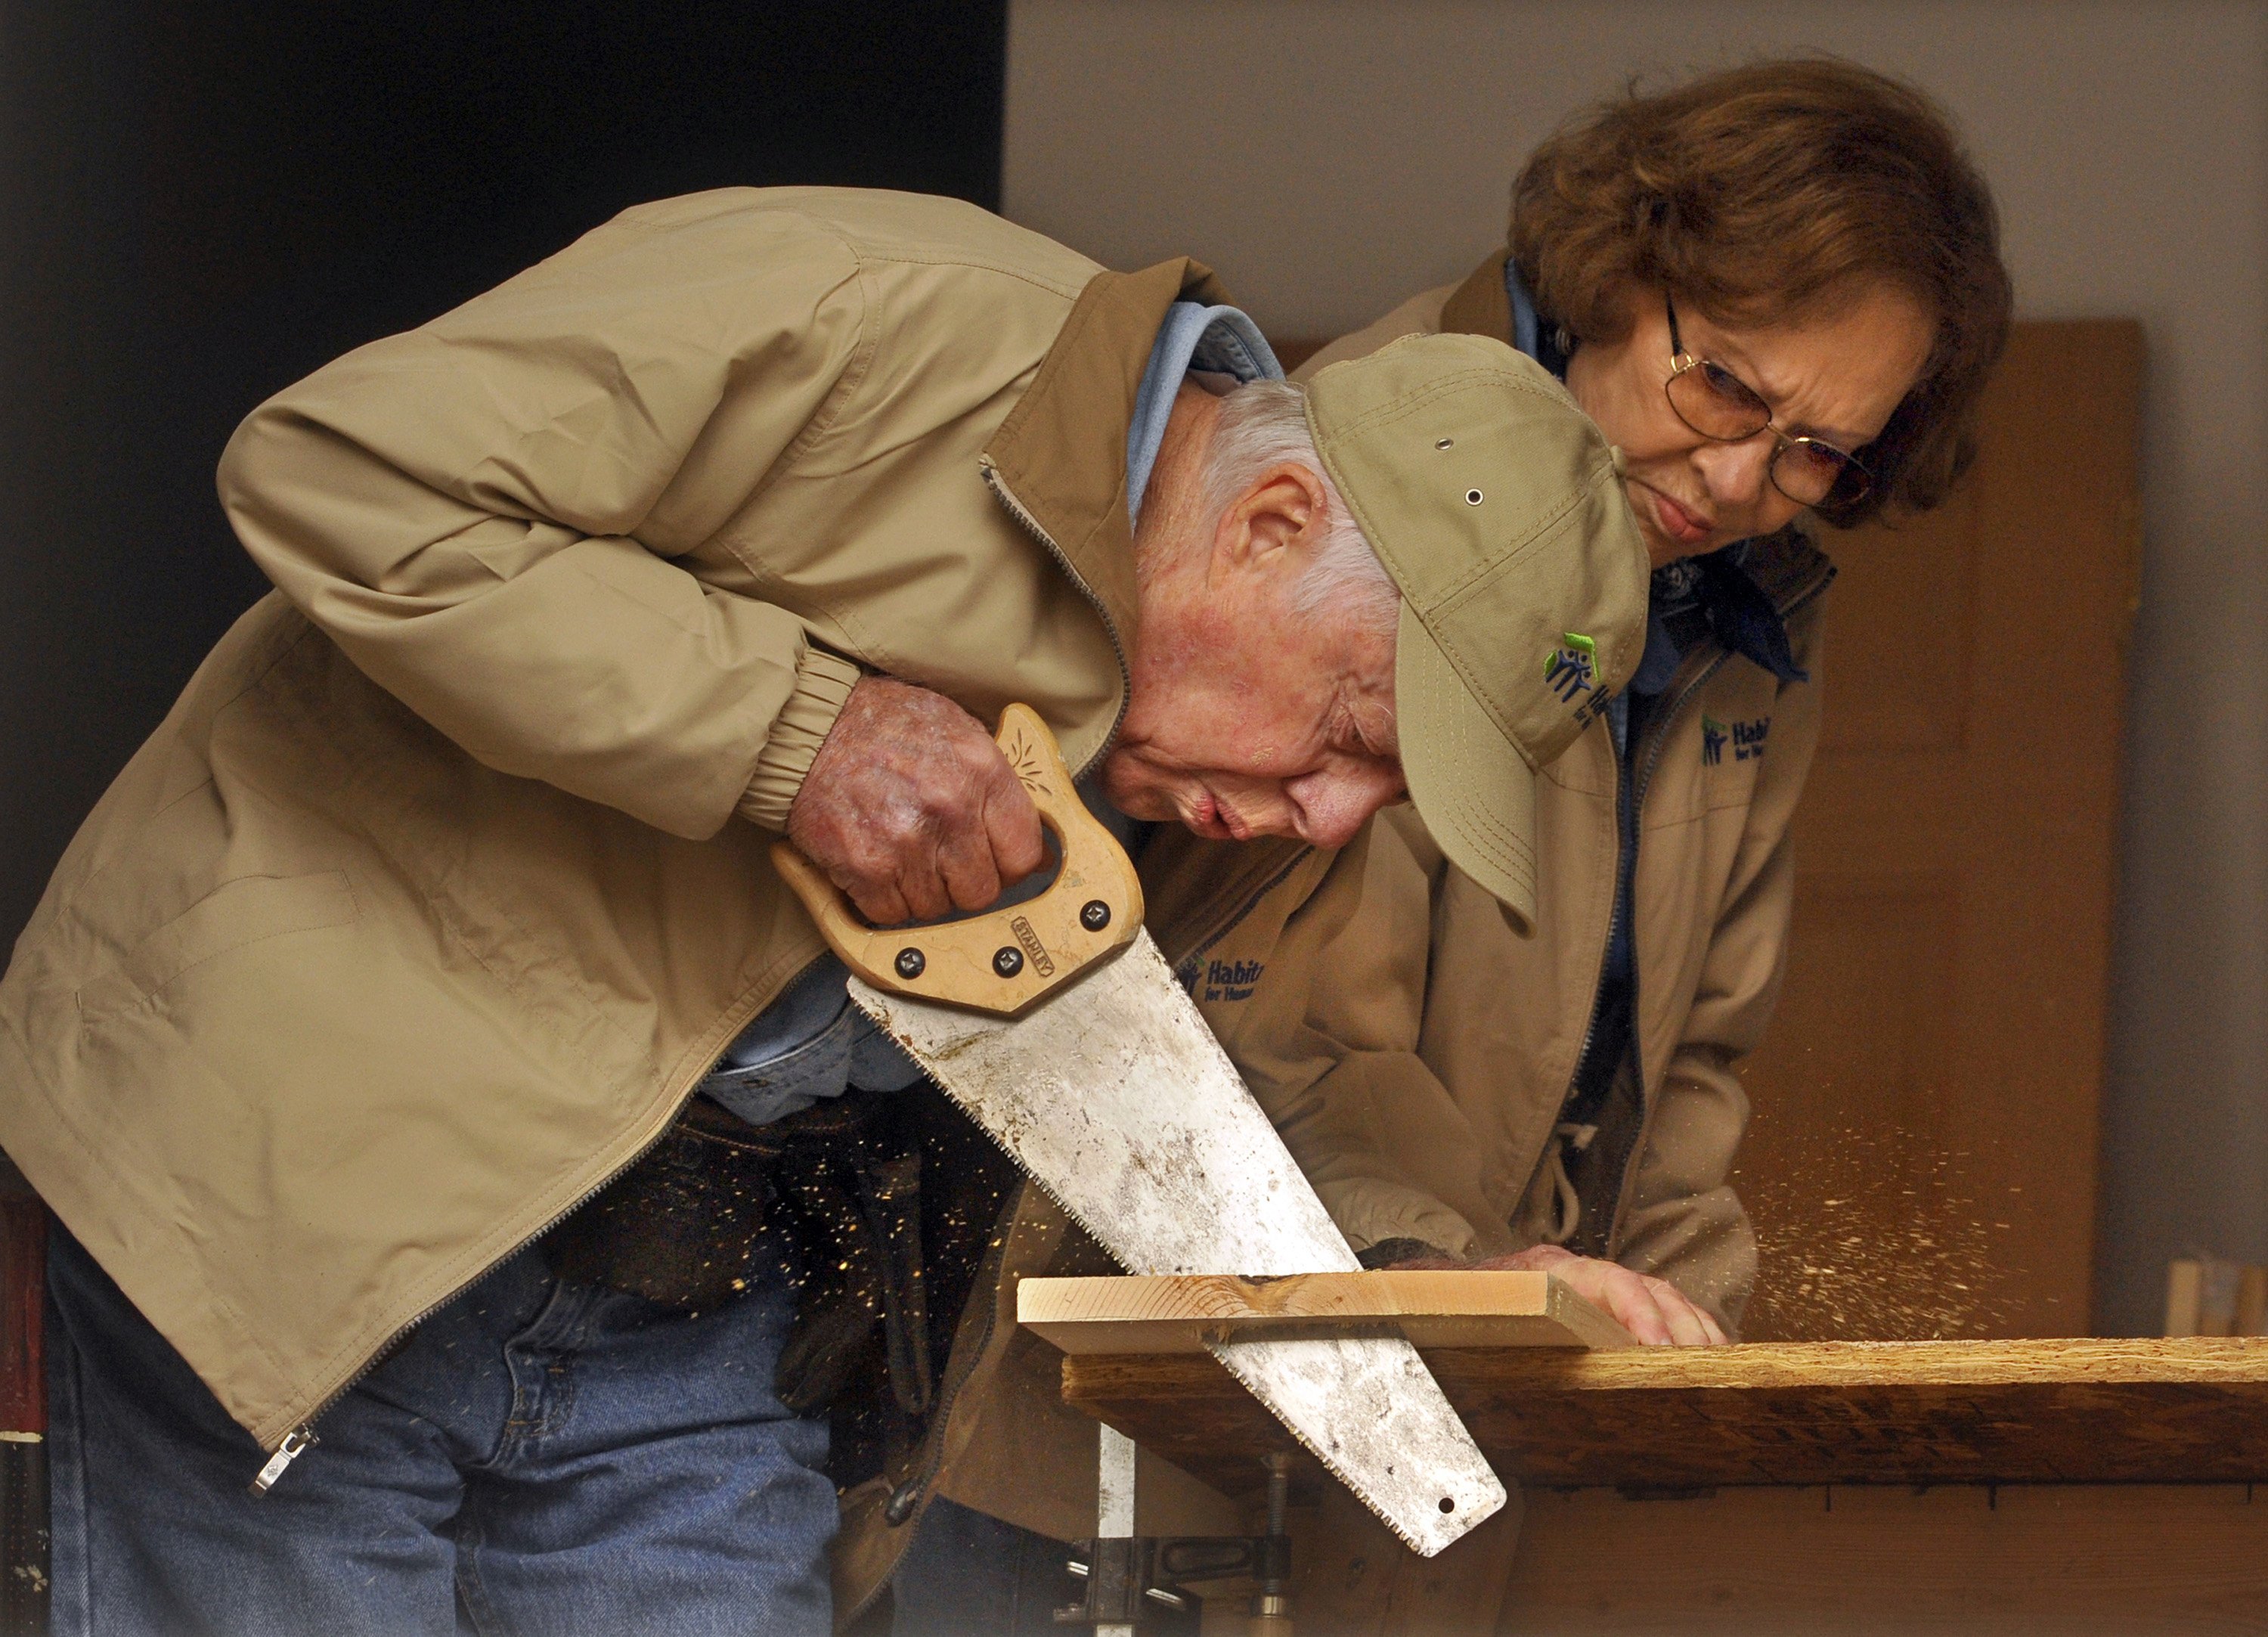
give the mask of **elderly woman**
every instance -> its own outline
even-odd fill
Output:
[[[1990,194],[1937,111],[1911,89],[1846,63],[1766,62],[1592,110],[1538,149],[1515,184],[1511,240],[1461,284],[1428,291],[1310,359],[1303,376],[1411,334],[1463,330],[1500,337],[1552,369],[1625,457],[1626,490],[1655,565],[1646,658],[1625,694],[1537,782],[1538,894],[1532,936],[1443,854],[1408,808],[1384,816],[1336,863],[1310,913],[1333,940],[1319,961],[1195,962],[1183,974],[1365,1263],[1550,1266],[1651,1342],[1717,1342],[1735,1327],[1754,1274],[1753,1237],[1727,1178],[1748,1109],[1732,1064],[1761,1039],[1781,970],[1793,888],[1787,831],[1817,734],[1821,600],[1834,571],[1804,530],[1935,505],[1967,463],[1970,415],[2007,331],[2010,298]],[[1049,1602],[1065,1599],[1060,1547],[976,1508],[1037,1515],[1000,1493],[934,1506],[897,1577],[896,1637],[1046,1628]],[[1426,1571],[1502,1580],[1508,1514]],[[1336,1490],[1329,1538],[1383,1539]],[[1492,1600],[1476,1585],[1446,1602],[1490,1616]]]
[[[1321,1081],[1263,1089],[1287,1138],[1366,1263],[1550,1267],[1651,1341],[1717,1342],[1734,1331],[1755,1276],[1754,1235],[1727,1178],[1749,1111],[1734,1066],[1764,1035],[1784,962],[1793,878],[1787,830],[1817,739],[1822,601],[1835,571],[1808,531],[1937,505],[1968,463],[1973,408],[2007,334],[2011,299],[1989,190],[1939,113],[1915,90],[1841,61],[1780,61],[1750,65],[1591,110],[1543,144],[1516,181],[1509,242],[1459,285],[1426,291],[1310,360],[1309,372],[1415,332],[1471,331],[1500,336],[1553,370],[1626,458],[1625,485],[1655,566],[1646,660],[1613,710],[1539,781],[1540,889],[1534,936],[1521,937],[1492,899],[1447,861],[1408,808],[1378,825],[1362,871],[1362,906],[1324,962],[1307,1020],[1340,1053]]]

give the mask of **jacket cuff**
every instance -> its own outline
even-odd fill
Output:
[[[817,753],[863,672],[855,663],[817,647],[807,645],[799,660],[795,688],[776,718],[748,785],[736,806],[739,815],[763,828],[784,832],[790,808]]]

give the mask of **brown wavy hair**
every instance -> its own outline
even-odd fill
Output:
[[[1858,505],[1821,513],[1846,527],[1893,505],[1915,512],[1939,505],[1973,457],[1976,402],[2006,341],[2014,296],[1999,253],[1998,213],[1987,185],[1940,109],[1917,89],[1850,62],[1824,58],[1764,62],[1708,75],[1656,95],[1627,94],[1574,117],[1534,152],[1513,188],[1510,253],[1543,317],[1580,342],[1615,343],[1629,332],[1632,288],[1660,288],[1720,323],[1764,326],[1832,306],[1858,278],[1886,278],[1912,294],[1935,319],[1935,342],[1920,379],[1860,456],[1876,480]]]

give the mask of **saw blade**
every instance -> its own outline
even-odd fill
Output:
[[[1359,1263],[1145,930],[1121,955],[1019,1019],[1008,1019],[880,991],[852,977],[850,994],[1090,1235],[1132,1273],[1268,1275],[1357,1270]],[[1412,1549],[1429,1557],[1504,1507],[1508,1494],[1411,1346],[1401,1338],[1222,1341],[1211,1349],[1225,1366]]]

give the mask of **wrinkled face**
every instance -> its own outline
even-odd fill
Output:
[[[1261,836],[1292,836],[1323,848],[1345,845],[1370,815],[1403,794],[1393,717],[1394,643],[1392,630],[1366,637],[1341,623],[1299,614],[1265,574],[1218,575],[1154,610],[1146,608],[1134,665],[1131,704],[1103,773],[1103,791],[1119,809],[1140,820],[1180,822],[1203,837],[1241,841]]]
[[[1567,385],[1579,404],[1625,454],[1625,486],[1655,566],[1780,528],[1804,509],[1772,486],[1768,470],[1778,444],[1768,430],[1736,444],[1712,441],[1684,424],[1663,390],[1672,371],[1668,321],[1661,291],[1647,288],[1632,293],[1630,335],[1614,344],[1581,343],[1569,362]],[[1775,426],[1789,437],[1808,434],[1856,454],[1881,431],[1926,365],[1933,337],[1931,319],[1916,299],[1888,284],[1867,284],[1803,320],[1764,328],[1728,328],[1678,303],[1679,338],[1688,352],[1727,368],[1770,405]]]
[[[1144,505],[1137,552],[1145,565],[1128,712],[1101,773],[1103,792],[1120,810],[1141,821],[1178,822],[1211,840],[1294,836],[1319,847],[1344,846],[1372,815],[1404,794],[1394,720],[1395,626],[1336,607],[1303,613],[1295,599],[1318,542],[1327,497],[1311,474],[1294,465],[1270,469],[1211,523],[1195,480],[1194,447],[1175,448],[1171,433]],[[1174,431],[1201,433],[1210,409],[1184,400],[1194,418],[1186,429],[1178,406]]]

